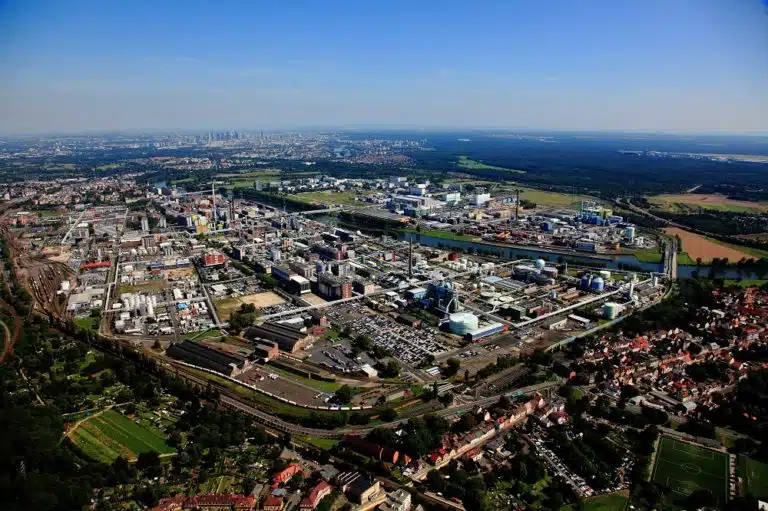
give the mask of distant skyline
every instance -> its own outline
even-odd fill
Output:
[[[524,129],[725,132],[768,132],[768,0],[591,0],[587,2],[530,0],[409,2],[298,1],[288,2],[136,0],[129,2],[0,0],[0,134],[159,129],[279,129],[308,126],[385,126]]]

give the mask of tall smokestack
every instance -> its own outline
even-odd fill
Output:
[[[216,209],[215,190],[215,181],[216,180],[212,181],[212,204],[213,210],[214,226],[214,230],[218,229],[217,228],[217,213]]]
[[[408,267],[409,274],[409,278],[413,278],[413,253],[412,249],[413,247],[412,238],[413,237],[409,238],[409,263],[408,261],[409,269]]]
[[[515,189],[516,195],[516,200],[515,219],[516,224],[519,220],[519,214],[520,198],[520,194],[521,190],[519,189]]]

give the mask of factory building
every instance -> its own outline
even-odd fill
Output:
[[[283,351],[291,353],[298,351],[315,339],[312,336],[300,330],[285,324],[270,322],[248,328],[244,333],[245,338],[253,341],[258,340],[267,340],[277,344],[278,348]]]
[[[279,356],[279,348],[276,343],[264,340],[255,339],[254,341],[255,345],[253,349],[253,355],[256,357],[261,359],[265,362],[272,360]]]
[[[208,267],[221,265],[225,264],[226,260],[225,256],[218,252],[214,251],[210,251],[205,254],[203,260],[204,266]]]
[[[352,285],[353,287],[353,291],[359,294],[367,295],[373,293],[375,290],[375,285],[373,282],[360,280],[355,280]]]
[[[250,359],[252,352],[248,351],[244,353],[239,350],[236,352],[231,352],[215,348],[209,345],[188,340],[173,344],[167,349],[167,354],[172,357],[181,360],[190,364],[202,367],[230,376],[234,376],[250,369],[251,365]]]
[[[317,281],[317,285],[318,293],[325,298],[333,300],[339,299],[343,299],[352,297],[352,283],[340,277],[337,277],[327,273],[325,273],[318,276]]]
[[[434,308],[441,312],[450,313],[458,311],[458,295],[452,283],[447,281],[436,283],[429,283],[427,293],[432,302]]]

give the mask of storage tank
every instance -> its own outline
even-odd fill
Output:
[[[590,284],[592,280],[592,276],[590,274],[586,273],[581,277],[580,284],[580,288],[583,290],[587,290],[590,288]]]
[[[536,268],[540,270],[544,269],[546,265],[546,261],[545,261],[542,259],[537,259],[535,264]]]
[[[611,272],[607,270],[601,270],[600,269],[599,274],[604,280],[609,280],[611,277]]]
[[[603,292],[604,290],[604,282],[603,278],[598,276],[593,279],[590,284],[590,288],[592,291],[599,292]]]
[[[154,308],[151,302],[151,300],[147,305],[147,316],[153,317],[154,315]]]
[[[476,330],[478,327],[479,321],[476,315],[466,312],[454,312],[449,317],[449,328],[452,333],[463,336],[470,332]]]
[[[634,226],[630,226],[625,229],[625,235],[628,239],[632,240],[635,236],[636,230]]]
[[[606,302],[603,307],[603,316],[607,319],[611,320],[615,319],[618,315],[619,311],[619,304],[612,302]]]

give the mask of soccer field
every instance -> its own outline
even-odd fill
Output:
[[[761,463],[744,456],[739,455],[738,460],[737,471],[739,476],[743,481],[745,494],[763,500],[768,499],[768,464]]]
[[[677,440],[670,437],[661,437],[653,473],[653,480],[680,495],[689,495],[698,489],[710,490],[720,504],[726,502],[728,495],[729,473],[728,456],[723,453]]]

